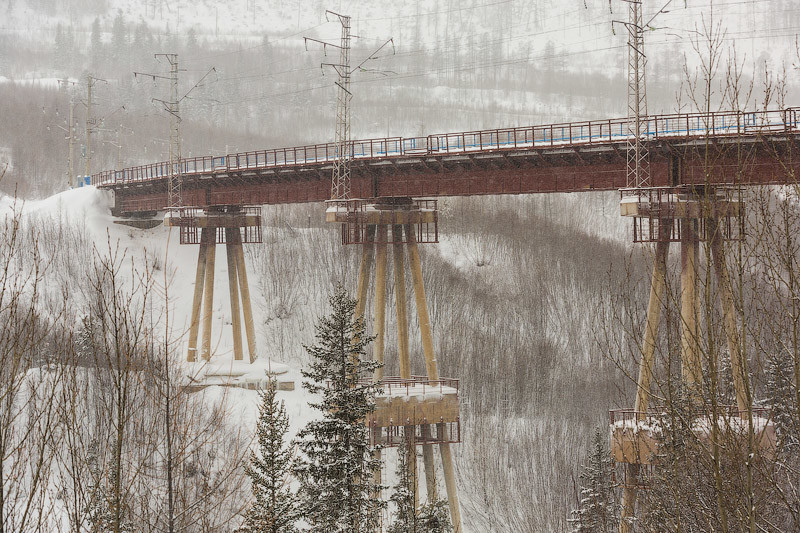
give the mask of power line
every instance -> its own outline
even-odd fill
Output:
[[[255,50],[266,47],[278,42],[294,37],[298,36],[327,24],[329,22],[327,21],[300,31],[267,41],[257,45],[243,49],[200,57],[192,58],[186,62],[193,63],[213,59]]]
[[[445,14],[450,14],[458,12],[467,11],[512,3],[515,0],[500,0],[500,1],[473,6],[430,12],[408,15],[401,15],[389,17],[361,18],[357,19],[359,22],[376,21],[397,20],[411,18],[419,18],[436,15]]]

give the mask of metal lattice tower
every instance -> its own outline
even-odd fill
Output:
[[[87,93],[85,131],[85,163],[84,176],[88,176],[91,175],[91,156],[92,152],[91,143],[91,139],[95,124],[95,120],[92,115],[93,97],[92,91],[94,84],[98,79],[89,74],[87,76]]]
[[[646,62],[646,57],[644,53],[644,28],[642,16],[642,0],[627,0],[629,7],[629,19],[626,25],[628,32],[628,121],[627,162],[627,188],[651,186],[648,151],[646,144],[647,106],[645,74]]]
[[[352,157],[350,146],[351,127],[350,102],[352,95],[350,88],[351,69],[350,64],[351,16],[337,15],[342,26],[340,53],[340,60],[337,70],[339,77],[337,84],[336,136],[335,137],[336,155],[333,168],[331,196],[331,200],[342,200],[350,198],[350,165]]]
[[[157,54],[166,58],[170,65],[170,99],[165,104],[170,117],[169,159],[170,163],[168,175],[168,200],[170,209],[182,207],[182,175],[180,166],[181,152],[180,121],[178,90],[178,55],[174,54]]]

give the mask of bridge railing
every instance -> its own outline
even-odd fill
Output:
[[[255,170],[265,168],[297,165],[320,162],[327,162],[335,160],[338,156],[338,146],[334,143],[327,143],[298,147],[246,152],[234,154],[227,156],[226,170],[231,171]],[[392,156],[404,153],[404,140],[399,137],[351,141],[349,146],[350,156],[355,159],[364,158],[372,159]]]
[[[525,127],[429,135],[427,144],[429,153],[451,153],[505,149],[594,144],[622,141],[630,137],[627,118]],[[646,137],[653,140],[658,139],[696,137],[707,133],[714,136],[738,135],[798,129],[797,109],[754,112],[730,112],[687,114],[657,115],[649,117],[644,121],[643,128]]]
[[[406,156],[447,154],[452,153],[601,144],[623,141],[630,137],[627,118],[590,121],[440,134],[410,138],[392,137],[352,141],[348,147],[352,159],[377,159]],[[748,112],[724,112],[656,115],[645,118],[643,127],[645,136],[651,140],[699,137],[707,134],[719,137],[799,130],[798,108],[788,108],[783,110]],[[335,142],[297,147],[245,152],[215,157],[209,156],[181,159],[180,173],[191,175],[230,173],[330,162],[338,157],[338,148]],[[119,170],[105,171],[92,176],[92,185],[110,185],[122,183],[135,183],[168,177],[171,169],[168,161]]]

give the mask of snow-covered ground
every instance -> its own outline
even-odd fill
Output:
[[[170,331],[181,340],[175,345],[178,352],[184,355],[192,302],[198,246],[179,246],[177,230],[161,225],[145,231],[116,223],[110,212],[112,193],[89,186],[65,191],[40,201],[24,201],[5,196],[0,199],[0,216],[10,215],[15,211],[21,213],[23,220],[51,220],[58,224],[83,226],[90,237],[96,254],[107,254],[118,246],[141,272],[146,266],[155,267],[154,278],[156,289],[150,296],[155,299],[153,306],[169,308]],[[292,414],[291,424],[293,431],[304,425],[311,415],[301,384],[299,369],[271,359],[281,355],[272,353],[270,346],[258,345],[259,360],[252,364],[234,360],[230,302],[227,291],[227,261],[219,260],[216,264],[215,278],[216,284],[212,332],[213,355],[209,363],[184,363],[185,376],[204,383],[224,375],[242,377],[251,382],[265,379],[268,370],[279,377],[279,381],[293,381],[296,385],[294,391],[279,391],[279,397],[287,402],[287,408]],[[204,392],[213,402],[223,398],[237,404],[236,412],[240,414],[242,427],[253,427],[257,410],[258,396],[256,391],[214,386]],[[224,257],[224,250],[220,248],[220,257]],[[122,270],[123,275],[129,275],[130,271]],[[262,322],[257,315],[257,324]]]

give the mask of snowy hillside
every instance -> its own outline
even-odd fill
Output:
[[[522,523],[541,531],[564,524],[569,502],[560,490],[579,460],[585,433],[601,419],[610,399],[605,392],[613,375],[584,342],[595,319],[586,310],[604,300],[602,280],[614,257],[625,256],[625,247],[610,243],[591,244],[605,260],[583,265],[571,245],[577,240],[590,244],[588,223],[559,216],[575,201],[614,202],[615,195],[555,196],[545,202],[535,199],[509,199],[488,203],[465,199],[448,199],[442,204],[441,244],[422,246],[423,260],[437,352],[442,375],[461,378],[463,443],[455,447],[462,503],[469,532],[515,530]],[[108,194],[86,186],[47,199],[16,204],[26,228],[43,228],[40,240],[48,242],[58,235],[71,245],[51,249],[53,266],[44,273],[50,287],[70,286],[70,310],[78,317],[92,301],[92,263],[116,256],[120,265],[134,263],[120,270],[122,285],[131,286],[147,272],[154,282],[147,305],[150,325],[162,340],[168,319],[170,340],[177,357],[182,359],[198,248],[177,245],[177,236],[162,225],[145,231],[113,223]],[[286,401],[292,435],[313,415],[301,388],[299,372],[308,359],[300,344],[311,342],[317,317],[325,311],[327,294],[338,280],[354,289],[357,250],[339,245],[337,231],[321,223],[321,206],[264,207],[264,245],[246,247],[260,356],[272,358],[272,369],[289,370],[279,379],[296,381],[294,392],[279,391],[279,399]],[[497,480],[517,487],[512,495],[485,494],[482,482],[488,471],[499,474],[491,464],[475,459],[494,443],[482,429],[488,424],[507,438],[509,447],[495,459],[505,462],[522,453],[530,459],[527,468],[548,470],[548,478]],[[212,387],[198,394],[211,409],[229,412],[227,421],[247,442],[253,430],[257,403],[256,391]],[[231,364],[230,306],[226,291],[226,262],[219,259],[213,322],[213,367]],[[516,498],[535,493],[542,505],[558,510],[552,516],[503,514],[500,509]],[[574,448],[554,449],[541,438],[544,434],[563,431]],[[589,383],[575,382],[573,371],[586,366],[606,368]],[[390,318],[387,341],[388,373],[396,372],[394,327]],[[586,405],[564,408],[564,399],[575,386],[583,389]],[[422,372],[419,339],[412,324],[413,372]],[[551,291],[557,287],[571,295],[573,306],[565,306],[563,297]],[[572,355],[561,362],[556,355],[564,348]],[[483,521],[487,513],[501,513],[489,524]],[[6,197],[3,209],[8,213],[15,202]],[[496,220],[516,220],[501,230]],[[63,291],[59,289],[49,296],[57,303]],[[255,372],[262,372],[267,362],[260,360]],[[620,221],[612,211],[608,223]],[[492,354],[489,368],[484,359]],[[562,264],[556,271],[548,265]]]
[[[335,18],[325,18],[325,9],[342,10],[353,17],[353,61],[360,63],[390,37],[393,42],[358,71],[353,80],[353,137],[401,136],[623,116],[626,112],[626,20],[626,2],[585,2],[450,2],[432,5],[385,2],[270,2],[259,0],[219,2],[104,0],[15,0],[0,7],[0,113],[12,127],[0,133],[0,144],[11,164],[3,185],[9,193],[16,182],[22,195],[44,197],[64,188],[68,145],[64,140],[70,97],[76,102],[76,173],[84,172],[86,74],[102,79],[94,93],[93,112],[97,121],[90,172],[166,159],[168,120],[158,100],[167,97],[167,82],[132,73],[165,75],[167,66],[153,54],[177,52],[182,70],[180,82],[184,156],[196,156],[330,141],[333,135],[334,71],[319,66],[332,58],[317,43],[304,47],[303,36],[337,42],[342,31]],[[797,96],[797,77],[790,67],[798,62],[793,36],[800,30],[792,2],[778,0],[695,2],[672,1],[666,6],[646,3],[649,113],[668,113],[701,105],[690,97],[693,81],[708,61],[708,43],[714,43],[716,72],[720,77],[731,60],[740,66],[742,88],[754,82],[754,93],[737,104],[746,108],[792,102]],[[731,107],[722,90],[714,91],[712,106]],[[36,160],[34,146],[54,155],[46,161]],[[764,84],[771,85],[772,101],[763,102]],[[57,79],[70,80],[59,92]]]

